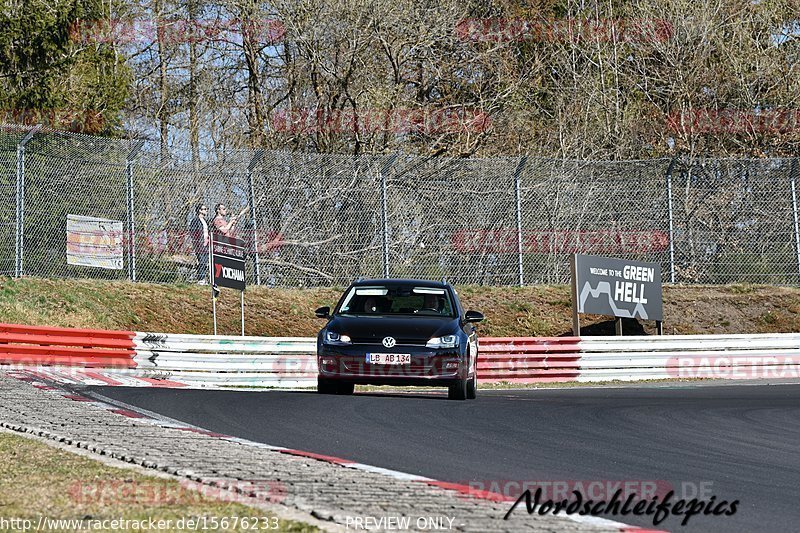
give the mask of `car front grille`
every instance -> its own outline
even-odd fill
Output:
[[[425,346],[429,339],[393,337],[396,342],[396,346]],[[384,337],[351,337],[352,344],[382,346],[382,341]]]

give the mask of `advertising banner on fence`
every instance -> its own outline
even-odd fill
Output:
[[[578,313],[608,315],[623,318],[636,318],[659,321],[663,319],[661,276],[660,264],[577,254],[574,256],[573,293],[577,300],[574,304]]]
[[[242,291],[245,291],[245,264],[246,250],[244,240],[238,238],[219,235],[214,236],[212,253],[213,261],[212,268],[213,278],[213,282],[216,286],[231,288]]]
[[[120,221],[68,214],[66,224],[66,244],[67,264],[71,265],[111,269],[123,269],[123,223]]]

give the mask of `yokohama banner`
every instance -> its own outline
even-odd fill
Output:
[[[235,237],[227,237],[216,234],[212,242],[213,279],[215,286],[232,288],[241,291],[245,291],[245,244],[243,240]]]

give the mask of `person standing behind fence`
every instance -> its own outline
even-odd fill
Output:
[[[208,211],[208,207],[203,204],[198,204],[196,208],[196,216],[191,222],[189,226],[189,232],[198,261],[197,272],[198,284],[208,284],[209,241],[209,230],[206,218]]]
[[[231,217],[230,221],[226,221],[225,217],[228,213],[227,208],[224,204],[218,203],[215,207],[215,212],[216,214],[213,220],[213,225],[217,233],[227,237],[234,237],[234,227],[240,218],[249,208],[245,208],[237,215]]]

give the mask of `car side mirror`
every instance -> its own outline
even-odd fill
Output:
[[[485,317],[482,313],[473,310],[469,310],[465,312],[464,321],[468,323],[474,323],[483,321]]]
[[[330,307],[326,306],[322,306],[315,310],[315,313],[316,317],[321,318],[329,318],[330,316]]]

